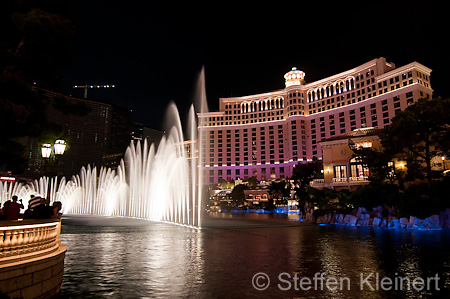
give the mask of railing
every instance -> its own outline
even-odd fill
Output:
[[[351,183],[349,184],[356,183],[367,182],[369,181],[367,176],[360,176],[358,177],[340,178],[333,178],[332,181],[334,183]]]
[[[366,176],[359,176],[357,177],[350,177],[349,180],[351,182],[355,182],[360,181],[358,182],[364,181],[368,181],[368,177]]]
[[[0,266],[8,263],[21,261],[34,258],[48,254],[58,250],[60,242],[59,238],[61,225],[59,221],[50,219],[43,220],[6,221],[0,221]]]
[[[323,179],[314,179],[310,182],[310,186],[314,188],[317,188],[324,187],[324,184],[325,180]]]
[[[347,178],[333,178],[333,183],[347,183]]]

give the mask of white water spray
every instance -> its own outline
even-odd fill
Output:
[[[189,110],[188,129],[188,141],[185,140],[177,107],[172,102],[169,106],[166,118],[170,125],[167,134],[163,136],[158,148],[144,140],[143,145],[139,142],[130,144],[120,165],[116,170],[102,167],[98,172],[96,168],[83,167],[78,175],[73,176],[70,180],[44,177],[27,184],[21,183],[0,183],[0,199],[2,203],[10,199],[12,195],[16,195],[23,200],[26,209],[31,194],[38,194],[53,201],[62,201],[64,214],[76,214],[110,216],[120,216],[167,222],[194,227],[201,227],[202,188],[203,184],[202,166],[203,148],[201,144],[204,139],[201,132],[198,137],[194,106]],[[198,97],[201,113],[207,111],[204,83],[204,71],[202,70],[199,82]]]

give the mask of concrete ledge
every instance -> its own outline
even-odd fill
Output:
[[[64,259],[67,248],[66,246],[59,244],[57,249],[45,255],[22,261],[13,262],[6,265],[0,265],[0,290],[11,298],[16,297],[23,297],[24,299],[33,298],[50,298],[58,292],[62,283],[64,267]]]

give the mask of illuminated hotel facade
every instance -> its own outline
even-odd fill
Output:
[[[217,184],[220,179],[229,180],[243,179],[255,176],[259,181],[275,178],[291,177],[294,165],[322,158],[322,150],[319,144],[321,140],[347,133],[356,129],[369,127],[382,128],[389,124],[397,112],[403,110],[421,98],[431,98],[433,91],[430,84],[431,69],[417,62],[413,62],[398,68],[392,63],[388,63],[385,58],[380,57],[347,71],[310,83],[305,83],[305,73],[295,68],[285,74],[285,88],[271,92],[239,97],[219,98],[219,112],[199,113],[199,132],[203,139],[204,184]]]

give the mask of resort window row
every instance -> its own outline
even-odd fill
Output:
[[[276,177],[288,177],[292,175],[293,167],[298,163],[305,163],[316,158],[321,160],[323,149],[319,143],[362,128],[382,128],[390,124],[393,117],[398,113],[422,98],[431,98],[430,76],[431,70],[416,62],[397,68],[391,63],[387,63],[384,58],[378,58],[352,70],[307,84],[303,83],[304,73],[294,68],[285,75],[286,89],[256,95],[219,99],[220,112],[199,113],[199,130],[203,131],[202,150],[202,158],[204,162],[205,183],[217,183],[219,179],[235,179],[256,176],[258,180]],[[359,165],[347,171],[365,172]]]
[[[415,84],[419,84],[427,88],[430,88],[429,76],[419,71],[408,70],[400,74],[395,74],[388,78],[378,79],[382,76],[377,76],[372,69],[363,74],[353,76],[348,79],[335,82],[328,83],[324,86],[320,86],[306,90],[299,90],[284,92],[276,92],[268,98],[237,100],[233,103],[226,103],[220,113],[201,120],[201,126],[207,126],[242,125],[256,123],[282,120],[295,115],[310,115],[354,104]]]

